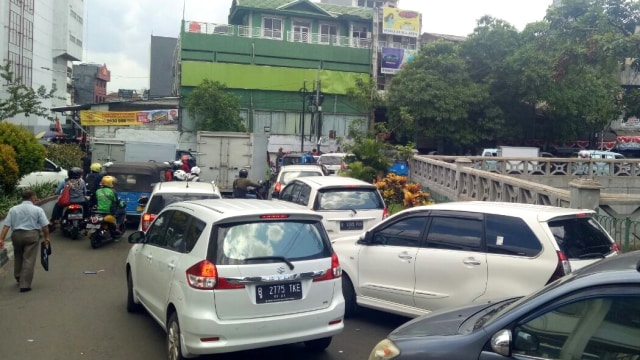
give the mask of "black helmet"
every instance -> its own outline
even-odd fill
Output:
[[[82,169],[81,169],[78,167],[73,167],[69,170],[68,175],[70,179],[77,179],[81,178],[82,174]]]
[[[245,169],[241,169],[239,172],[239,177],[242,178],[247,178],[248,176],[248,170]]]

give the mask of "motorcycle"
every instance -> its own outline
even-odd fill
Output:
[[[60,227],[63,235],[70,238],[74,240],[78,239],[79,234],[85,227],[83,204],[70,204],[64,211],[62,218],[60,220]]]
[[[269,181],[265,181],[261,180],[258,183],[259,187],[249,187],[247,190],[246,198],[253,198],[261,200],[267,200],[268,198],[268,191],[270,187],[270,185]]]
[[[90,238],[90,243],[92,248],[95,249],[106,243],[118,240],[122,235],[124,227],[124,224],[116,224],[116,217],[110,214],[102,213],[93,211],[91,215],[89,221],[86,226],[86,230],[85,235]]]

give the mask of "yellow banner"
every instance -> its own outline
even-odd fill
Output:
[[[161,110],[135,111],[118,112],[102,111],[90,111],[88,110],[80,111],[80,121],[82,126],[132,126],[149,125],[153,124],[158,125],[163,125],[174,124],[178,122],[178,109],[163,109]]]
[[[420,15],[418,12],[385,7],[383,10],[383,33],[386,34],[416,37],[420,36]]]

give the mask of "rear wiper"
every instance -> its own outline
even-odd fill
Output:
[[[250,261],[271,260],[278,260],[283,262],[287,264],[290,269],[291,270],[295,269],[293,263],[286,258],[282,256],[264,256],[262,257],[255,257],[243,259],[246,261]]]

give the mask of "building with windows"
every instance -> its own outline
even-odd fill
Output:
[[[43,106],[48,108],[65,105],[71,103],[72,76],[70,62],[80,60],[82,55],[84,0],[6,0],[0,2],[0,53],[1,63],[11,62],[11,69],[24,84],[36,89],[42,86],[48,89],[57,88],[56,97],[43,101]],[[52,125],[49,119],[18,115],[8,121],[26,126],[35,132],[49,129]],[[6,90],[0,87],[0,97],[7,97]]]
[[[319,3],[303,0],[242,0],[233,2],[228,19],[229,24],[214,24],[184,21],[178,44],[179,51],[176,58],[176,91],[183,99],[206,78],[225,84],[229,91],[239,96],[247,128],[256,133],[270,133],[270,148],[282,146],[291,150],[304,147],[306,151],[331,138],[346,135],[351,122],[366,117],[365,112],[348,99],[347,90],[355,86],[358,79],[369,81],[372,65],[372,52],[373,10],[369,8]],[[183,107],[183,128],[195,128],[192,118]]]
[[[110,72],[106,65],[84,63],[86,64],[77,64],[73,65],[74,86],[74,94],[75,104],[81,105],[88,104],[95,104],[107,102],[107,84],[110,80]]]

